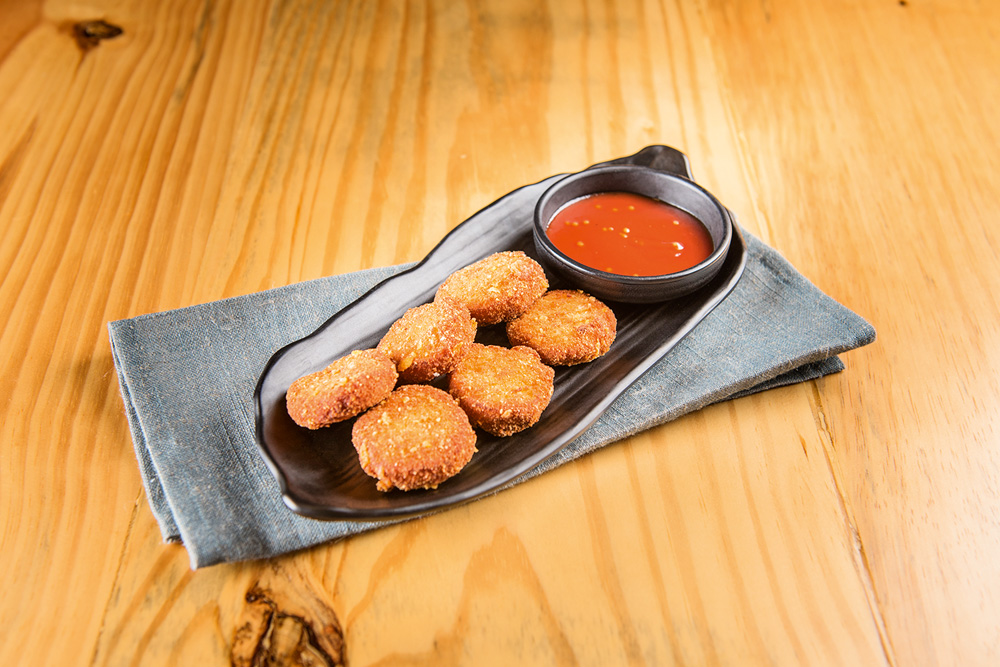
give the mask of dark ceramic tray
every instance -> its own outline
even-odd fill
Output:
[[[495,490],[531,469],[570,443],[592,424],[620,394],[670,350],[730,293],[742,274],[746,260],[745,243],[734,220],[733,242],[721,272],[708,285],[685,297],[664,303],[639,305],[608,302],[618,318],[618,335],[609,353],[591,363],[556,369],[553,398],[537,424],[511,437],[500,438],[478,431],[477,453],[460,473],[433,490],[378,492],[374,480],[362,471],[350,437],[354,419],[315,432],[299,427],[288,417],[283,396],[294,379],[320,369],[352,350],[374,347],[389,327],[406,309],[431,301],[440,283],[452,272],[499,250],[521,250],[535,258],[532,230],[533,211],[540,194],[563,176],[555,176],[508,194],[456,227],[415,267],[382,282],[309,335],[277,351],[265,367],[255,390],[256,434],[261,453],[278,482],[286,505],[301,516],[331,520],[376,520],[412,517],[471,500]],[[640,164],[691,178],[686,156],[667,146],[653,146],[611,164]],[[482,327],[476,340],[490,344],[507,344],[503,326]],[[552,288],[567,287],[555,276],[549,275]]]

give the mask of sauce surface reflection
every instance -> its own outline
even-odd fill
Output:
[[[557,212],[547,228],[547,235],[558,249],[571,258],[589,267],[610,273],[633,276],[649,276],[670,274],[695,266],[709,256],[714,248],[710,233],[697,218],[679,208],[645,196],[621,191],[595,194],[572,201]]]

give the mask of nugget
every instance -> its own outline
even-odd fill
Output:
[[[458,473],[468,462],[476,451],[476,435],[465,413],[447,392],[427,385],[404,385],[395,390],[381,403],[359,417],[353,426],[352,441],[358,453],[361,466],[366,473],[377,480],[376,488],[381,491],[432,488]]]
[[[293,421],[306,428],[315,430],[353,417],[386,398],[394,388],[398,377],[395,365],[388,356],[373,349],[353,351],[346,356],[336,360],[324,369],[295,380],[286,392],[286,408]]]
[[[536,350],[544,363],[552,365],[572,365],[590,361],[606,353],[615,339],[617,322],[614,313],[604,304],[592,296],[576,290],[553,290],[544,295],[526,312],[519,318],[507,324],[507,335],[512,345],[526,345]]]
[[[395,364],[401,380],[408,383],[427,382],[450,371],[462,348],[475,340],[476,324],[465,307],[451,302],[433,302],[407,310],[401,318],[394,322],[378,344],[377,349],[391,358]]]
[[[553,391],[554,370],[542,363],[537,352],[526,346],[507,348],[489,345],[475,344],[468,346],[449,377],[449,390],[469,417],[471,423],[494,435],[509,436],[535,424],[550,401]]]
[[[520,315],[548,289],[548,282],[541,265],[521,251],[503,251],[486,257],[450,275],[439,288],[434,301],[447,300],[463,304],[478,324],[484,326],[509,321]]]

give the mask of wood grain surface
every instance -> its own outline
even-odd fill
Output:
[[[1000,663],[1000,153],[1000,5],[972,0],[735,0],[431,1],[182,0],[0,0],[0,563],[0,665],[236,665],[671,664],[990,665]],[[452,226],[519,185],[635,151],[656,142],[687,152],[697,179],[819,287],[876,325],[877,343],[845,355],[845,373],[709,407],[472,505],[273,560],[190,570],[183,546],[163,543],[142,489],[109,348],[106,322],[352,270],[420,259]]]

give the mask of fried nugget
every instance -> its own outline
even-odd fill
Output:
[[[498,436],[509,436],[535,424],[550,401],[553,391],[554,369],[541,363],[539,354],[529,347],[521,346],[511,348],[489,345],[474,344],[467,347],[449,378],[449,390],[469,417],[472,424]]]
[[[520,315],[548,289],[548,282],[541,265],[521,251],[503,251],[486,257],[451,274],[440,286],[434,301],[447,300],[465,305],[478,324],[484,326],[509,321]]]
[[[553,290],[542,296],[519,318],[507,324],[507,335],[512,345],[525,345],[536,350],[544,363],[552,365],[572,365],[591,361],[606,353],[615,339],[617,322],[614,314],[609,307],[594,297],[577,290]]]
[[[353,351],[346,356],[336,360],[324,369],[295,380],[286,392],[286,408],[293,421],[306,428],[315,430],[353,417],[386,398],[393,389],[397,381],[397,372],[394,364],[388,356],[373,349]]]
[[[429,303],[407,310],[402,317],[393,323],[376,347],[394,361],[401,380],[408,383],[427,382],[450,371],[463,347],[474,340],[477,328],[467,309],[463,306],[446,301]]]
[[[369,476],[376,478],[378,491],[388,491],[395,488],[405,491],[422,488],[432,488],[458,473],[468,462],[476,451],[476,435],[465,413],[447,392],[427,385],[404,385],[395,390],[384,401],[359,417],[353,426],[352,441],[358,453],[361,466]]]

